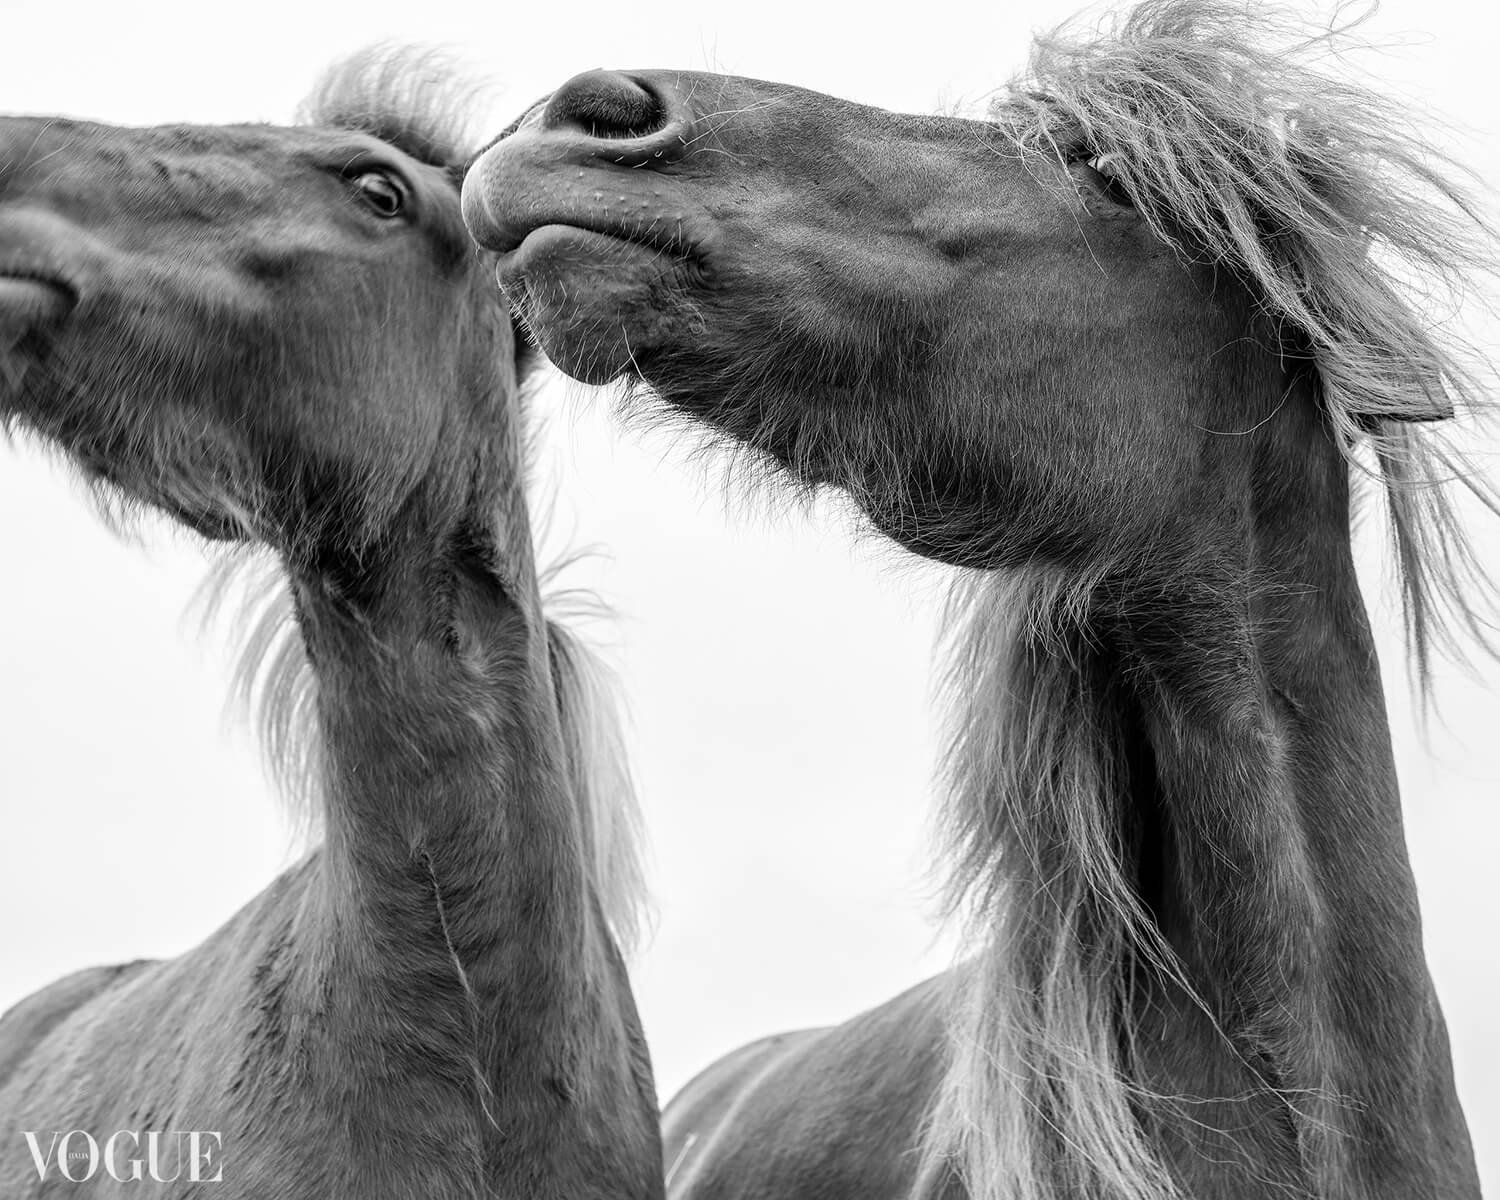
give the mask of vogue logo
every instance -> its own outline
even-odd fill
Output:
[[[77,1183],[88,1181],[101,1172],[119,1182],[151,1180],[162,1183],[185,1179],[191,1182],[222,1182],[222,1141],[220,1132],[190,1131],[115,1131],[101,1143],[86,1130],[70,1130],[40,1134],[28,1131],[23,1134],[40,1180],[45,1180],[54,1169],[63,1179]],[[43,1138],[49,1139],[44,1150]]]

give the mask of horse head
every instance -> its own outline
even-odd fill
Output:
[[[1092,165],[1018,152],[986,122],[893,114],[780,84],[708,75],[648,71],[580,74],[492,146],[468,177],[464,210],[479,241],[500,254],[500,280],[547,354],[566,372],[591,383],[622,376],[647,382],[666,402],[761,453],[805,484],[835,483],[851,491],[885,532],[922,554],[986,566],[1045,553],[1085,555],[1158,524],[1184,502],[1175,482],[1192,478],[1200,449],[1195,429],[1251,425],[1276,404],[1278,376],[1263,370],[1255,396],[1224,413],[1201,366],[1237,339],[1250,308],[1241,291],[1216,286],[1212,270],[1185,265]],[[1015,513],[1002,538],[994,516]]]
[[[443,116],[409,95],[354,109],[334,76],[304,125],[125,128],[43,117],[7,117],[0,128],[0,418],[52,441],[109,491],[161,508],[209,538],[264,540],[293,560],[311,563],[358,554],[379,542],[402,510],[457,507],[485,474],[479,457],[513,421],[500,409],[515,398],[516,349],[508,316],[464,230],[458,205],[462,150],[438,136]],[[352,62],[345,74],[369,78],[369,63]]]

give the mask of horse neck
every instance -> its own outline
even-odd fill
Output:
[[[391,560],[355,607],[323,585],[298,587],[299,619],[314,660],[324,761],[326,852],[330,865],[348,874],[348,896],[400,895],[413,884],[442,912],[453,953],[466,960],[501,935],[517,939],[536,972],[566,972],[584,959],[590,895],[582,821],[565,762],[547,635],[528,545],[502,566],[492,548],[473,541],[473,528],[456,528],[441,534],[402,537],[405,547],[386,547]],[[383,913],[371,929],[381,933],[394,913]]]
[[[1254,448],[1228,447],[1208,487],[1240,499],[1226,507],[1206,491],[1193,513],[1218,514],[1186,529],[1170,570],[1135,579],[1106,601],[1098,629],[1119,752],[1115,761],[1122,801],[1118,832],[1129,880],[1197,996],[1152,972],[1133,1000],[1134,1058],[1142,1082],[1158,1094],[1251,1099],[1194,1110],[1194,1122],[1165,1121],[1159,1132],[1192,1183],[1188,1194],[1217,1194],[1208,1160],[1231,1165],[1246,1155],[1266,1173],[1319,1196],[1412,1195],[1474,1187],[1466,1133],[1454,1093],[1445,1032],[1425,963],[1378,665],[1355,574],[1350,543],[1348,466],[1305,402]]]
[[[363,1076],[370,1065],[412,1105],[426,1095],[463,1097],[468,1117],[502,1130],[521,1164],[544,1157],[535,1147],[572,1137],[555,1111],[560,1097],[590,1096],[591,1103],[619,1107],[638,1049],[627,984],[597,904],[581,816],[564,755],[548,640],[533,560],[519,449],[507,444],[474,474],[493,482],[456,497],[419,489],[371,553],[293,570],[298,618],[317,680],[325,834],[303,995],[341,1010],[325,1027],[343,1034],[326,1041],[331,1079]],[[410,1121],[442,1123],[436,1112]]]
[[[956,883],[984,911],[987,948],[967,973],[948,1082],[928,1146],[942,1157],[961,1150],[974,1194],[1044,1200],[1082,1194],[1141,1200],[1172,1195],[1260,1196],[1272,1191],[1323,1197],[1478,1196],[1471,1151],[1453,1086],[1445,1031],[1426,969],[1377,663],[1350,550],[1348,468],[1303,394],[1256,439],[1225,439],[1207,447],[1199,493],[1182,503],[1183,525],[1122,566],[1118,560],[1086,577],[1049,569],[975,575],[951,683],[961,708],[948,821],[959,852]]]

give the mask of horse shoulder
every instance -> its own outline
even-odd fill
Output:
[[[0,1017],[0,1115],[25,1101],[28,1111],[40,1112],[58,1108],[57,1119],[126,1114],[115,1110],[134,1105],[153,1080],[171,1083],[166,1095],[204,1083],[215,1092],[228,1081],[191,1079],[181,1057],[184,1044],[213,1044],[227,1051],[261,1015],[245,998],[251,981],[262,981],[268,963],[285,951],[288,931],[308,881],[307,861],[285,872],[196,947],[175,958],[89,968],[68,975],[24,999]],[[231,1067],[225,1056],[215,1055],[211,1076]]]
[[[86,968],[70,973],[24,998],[0,1015],[0,1090],[5,1089],[6,1084],[29,1055],[58,1027],[68,1021],[94,1001],[153,964],[154,960],[144,959],[124,963]]]
[[[869,1197],[907,1194],[916,1174],[922,1122],[947,1060],[941,996],[946,977],[937,977],[840,1026],[781,1034],[741,1047],[697,1076],[669,1103],[663,1115],[663,1139],[670,1197],[680,1200],[864,1200]]]

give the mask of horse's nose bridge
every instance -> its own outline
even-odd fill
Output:
[[[632,166],[656,166],[681,157],[691,142],[693,115],[690,105],[668,78],[647,72],[626,72],[596,69],[572,77],[550,96],[531,128],[534,134],[577,154]]]
[[[0,117],[0,205],[39,205],[81,223],[114,222],[128,213],[136,223],[131,228],[159,227],[170,219],[217,220],[226,207],[234,204],[248,219],[282,198],[266,165],[287,160],[289,155],[269,152],[254,136],[215,136],[208,128],[188,125],[122,126],[57,118]],[[154,224],[139,223],[148,216]]]
[[[6,190],[37,173],[38,168],[69,148],[82,144],[87,140],[86,125],[66,118],[17,116],[0,118],[0,189]]]
[[[133,158],[130,147],[121,136],[131,131],[62,117],[0,117],[0,201],[32,200],[49,202],[65,198],[75,204],[82,195],[103,195],[111,181],[117,181],[128,172]]]

